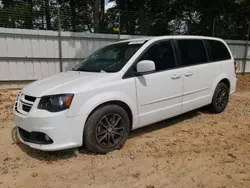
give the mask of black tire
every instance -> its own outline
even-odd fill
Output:
[[[89,151],[100,154],[105,154],[112,151],[122,148],[124,144],[128,137],[130,130],[130,121],[129,117],[127,113],[124,109],[117,105],[107,105],[102,107],[101,107],[94,111],[90,116],[87,121],[85,125],[83,136],[84,145]]]
[[[209,108],[212,113],[217,113],[215,114],[221,113],[225,110],[228,104],[229,98],[229,88],[226,83],[220,82],[217,86],[214,93],[213,97],[212,102],[209,107]]]

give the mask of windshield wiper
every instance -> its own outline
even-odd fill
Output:
[[[86,69],[85,69],[75,69],[72,71],[85,72],[94,72]]]

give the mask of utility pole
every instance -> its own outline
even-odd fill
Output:
[[[245,75],[247,61],[248,51],[249,40],[250,30],[250,21],[248,21],[248,27],[247,38],[245,50],[245,55],[243,67],[243,75]]]
[[[121,13],[119,8],[119,12],[118,15],[119,13],[118,22],[118,40],[120,40],[121,30],[120,32],[121,28],[120,29],[121,26],[121,22],[120,24],[121,20],[120,17],[121,19]]]
[[[100,0],[94,0],[94,31],[95,33],[99,33],[100,25],[99,27],[100,21]]]
[[[61,8],[59,2],[58,5],[58,45],[59,47],[58,52],[59,58],[60,72],[63,72],[63,68],[62,55],[62,48],[61,33],[61,10],[60,10]]]
[[[216,18],[214,16],[213,27],[213,31],[212,35],[214,38],[215,34],[215,30],[216,22]]]

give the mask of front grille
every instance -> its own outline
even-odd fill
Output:
[[[31,108],[32,107],[24,104],[22,106],[23,111],[28,112],[30,112]]]
[[[35,102],[36,98],[31,96],[26,95],[25,94],[24,99],[31,102]]]
[[[17,98],[16,105],[15,103],[15,108],[17,112],[23,115],[27,115],[31,110],[35,101],[36,101],[36,97],[32,97],[32,96],[25,95],[21,93]]]

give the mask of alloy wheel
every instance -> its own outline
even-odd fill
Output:
[[[110,147],[114,147],[115,145],[119,144],[123,137],[124,137],[125,127],[124,122],[121,116],[115,113],[110,114],[106,115],[99,121],[99,122],[96,129],[96,139],[99,145],[101,145],[108,148]]]

